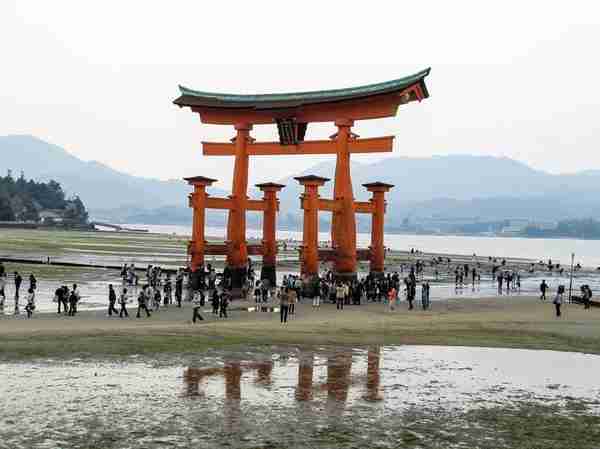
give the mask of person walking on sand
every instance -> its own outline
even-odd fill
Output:
[[[406,292],[406,299],[409,305],[408,310],[413,310],[414,306],[413,307],[413,302],[415,298],[416,294],[416,282],[409,278],[407,278],[406,280],[405,278]]]
[[[288,287],[283,287],[280,293],[280,323],[287,323],[288,314],[289,308],[289,291]]]
[[[197,320],[204,321],[204,319],[200,312],[201,309],[204,303],[204,292],[200,289],[195,296],[193,301],[194,305],[193,310],[193,315],[192,322],[195,324]]]
[[[344,306],[344,302],[345,292],[346,290],[344,286],[341,282],[338,282],[338,283],[335,289],[336,299],[336,309],[339,310],[343,310]]]
[[[146,317],[150,317],[151,315],[150,311],[148,309],[147,304],[147,300],[146,296],[145,289],[141,290],[138,296],[138,306],[137,311],[136,318],[140,318],[141,316],[141,312],[143,309],[146,313]]]
[[[128,301],[127,288],[124,288],[120,296],[119,302],[120,306],[119,317],[122,318],[124,316],[128,318],[129,317],[128,312],[126,308],[126,305]]]
[[[392,286],[388,292],[388,296],[389,308],[390,312],[395,310],[395,305],[397,298],[397,291],[395,287],[396,286]]]
[[[181,274],[178,274],[176,279],[175,286],[175,298],[177,303],[177,307],[181,308],[183,289],[183,278]]]
[[[69,295],[69,307],[68,316],[75,316],[77,309],[76,309],[78,298],[77,294],[76,289],[72,289]]]
[[[69,290],[67,286],[63,285],[61,288],[62,292],[62,295],[58,297],[60,298],[58,299],[62,301],[63,309],[63,313],[68,313],[69,305],[68,307],[69,297]]]
[[[37,280],[32,272],[29,277],[30,287],[28,287],[32,289],[35,291],[37,288]]]
[[[295,306],[298,301],[298,295],[296,289],[294,288],[295,289],[290,289],[288,294],[289,308],[288,313],[289,311],[289,315],[294,315],[295,313]]]
[[[5,273],[1,273],[3,274],[0,274],[0,309],[3,309],[6,297],[5,291],[6,283],[6,278]]]
[[[542,280],[542,281],[540,285],[540,290],[541,294],[540,296],[540,300],[546,300],[546,293],[548,289],[548,285],[545,280]]]
[[[25,308],[25,309],[27,313],[27,317],[29,320],[32,316],[33,312],[35,309],[35,291],[34,289],[30,287],[28,291],[27,304]]]
[[[219,307],[219,318],[228,318],[227,311],[227,310],[229,303],[228,293],[224,291],[223,291],[220,296]]]
[[[116,310],[115,305],[117,300],[116,293],[114,289],[112,284],[109,284],[109,301],[108,316],[112,316],[113,312],[116,316],[119,312]]]
[[[423,310],[427,310],[429,308],[430,304],[430,296],[429,298],[430,292],[430,286],[428,282],[426,282],[422,284],[422,292],[421,290],[422,296],[421,294],[422,306]]]
[[[313,293],[313,307],[316,307],[318,310],[321,306],[321,289],[317,287]]]
[[[586,294],[585,309],[590,309],[591,305],[591,299],[593,295],[593,294],[589,286],[589,285],[586,284],[585,287]]]
[[[63,305],[63,301],[64,291],[62,285],[55,290],[54,300],[57,304],[58,309],[56,313],[61,314],[61,306]],[[65,306],[64,310],[65,314],[67,312],[67,308]]]
[[[556,317],[561,317],[561,306],[563,302],[563,297],[564,291],[565,289],[563,285],[559,285],[559,286],[556,293],[553,303],[555,305],[556,313]]]
[[[163,305],[166,306],[172,304],[172,286],[171,282],[170,275],[167,274],[163,288]]]
[[[212,313],[215,315],[217,315],[219,311],[219,295],[217,289],[212,289],[214,290],[209,290],[209,294],[211,295]]]
[[[19,295],[20,289],[22,282],[22,278],[20,274],[16,271],[14,273],[15,295],[15,305],[14,312],[15,314],[19,314]]]

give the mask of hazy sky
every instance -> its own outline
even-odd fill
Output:
[[[164,179],[206,174],[230,183],[232,159],[201,157],[200,141],[229,139],[234,133],[229,127],[202,125],[196,115],[171,103],[178,95],[177,84],[201,90],[246,93],[326,89],[371,83],[401,77],[431,65],[432,71],[427,81],[431,98],[401,107],[396,118],[358,123],[356,130],[362,137],[396,134],[396,152],[385,157],[409,156],[413,157],[465,153],[511,157],[550,172],[569,172],[589,168],[600,169],[600,63],[597,56],[600,39],[600,6],[595,2],[558,2],[510,1],[486,2],[320,1],[284,2],[85,1],[1,0],[0,5],[0,134],[32,134],[61,146],[84,160],[97,160],[130,174]],[[319,162],[324,158],[280,157],[276,159],[254,158],[250,181],[275,180]],[[309,125],[308,138],[321,138],[335,132],[332,124]],[[253,136],[273,141],[276,127],[256,127]],[[372,156],[355,157],[358,162],[374,160]]]

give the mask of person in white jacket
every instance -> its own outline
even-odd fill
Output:
[[[565,289],[563,285],[559,285],[554,299],[553,302],[555,306],[556,312],[556,316],[559,317],[561,316],[561,306],[563,303],[563,297],[564,291]]]

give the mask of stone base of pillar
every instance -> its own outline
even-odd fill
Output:
[[[263,265],[261,268],[261,273],[260,277],[261,281],[265,279],[269,281],[269,286],[274,288],[277,284],[276,271],[276,266],[272,265]]]
[[[356,272],[348,273],[335,273],[335,271],[333,276],[335,281],[347,282],[351,282],[357,279],[357,274]]]
[[[242,288],[244,284],[246,277],[247,271],[245,267],[238,268],[234,267],[228,267],[226,271],[229,278],[225,283],[225,285],[230,287],[232,299],[237,299],[241,298],[242,294]]]
[[[306,297],[310,298],[314,298],[314,297],[319,295],[321,293],[319,292],[320,286],[319,279],[318,275],[307,275],[303,277],[303,293]]]
[[[192,291],[196,291],[200,290],[202,283],[203,285],[204,279],[204,274],[200,270],[196,270],[191,272],[191,279]]]

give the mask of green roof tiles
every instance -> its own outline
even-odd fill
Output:
[[[306,92],[248,95],[206,92],[193,90],[179,85],[181,96],[173,102],[181,106],[253,107],[266,105],[275,107],[281,104],[287,105],[291,103],[302,104],[318,103],[369,96],[402,90],[417,83],[422,83],[424,95],[428,95],[423,81],[430,71],[430,67],[419,72],[409,76],[389,81],[356,87],[329,90]]]

